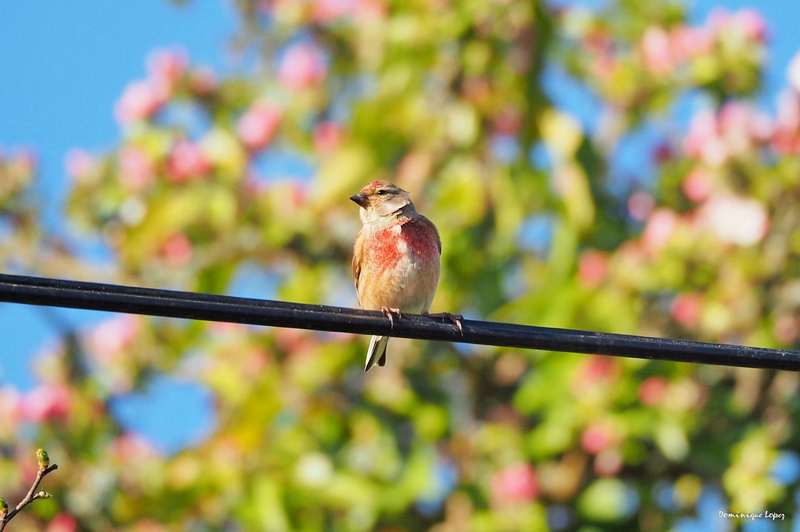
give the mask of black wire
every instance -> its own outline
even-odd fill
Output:
[[[588,353],[647,359],[800,371],[800,352],[796,351],[618,334],[469,320],[462,320],[463,335],[449,319],[404,313],[401,320],[394,319],[394,328],[380,312],[321,305],[315,305],[96,283],[0,274],[0,301],[16,303],[107,311],[169,317],[362,334],[375,334],[409,338],[580,353]]]

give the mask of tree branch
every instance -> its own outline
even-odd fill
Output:
[[[39,466],[36,477],[25,497],[17,504],[15,508],[9,511],[6,501],[0,496],[0,515],[2,518],[0,521],[0,532],[4,530],[7,524],[24,508],[35,500],[52,497],[51,494],[45,491],[37,491],[40,484],[45,476],[58,468],[57,464],[50,465],[47,453],[40,448],[37,452],[37,457]]]

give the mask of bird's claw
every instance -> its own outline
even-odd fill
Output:
[[[401,319],[401,312],[399,308],[390,308],[385,306],[381,308],[381,312],[389,319],[390,324],[390,328],[393,329],[394,325],[394,320],[393,315],[397,315],[398,320]]]
[[[440,312],[442,313],[431,314],[427,314],[428,316],[437,317],[451,321],[458,329],[462,337],[464,335],[463,328],[462,324],[463,316],[459,314],[454,314],[447,312]]]

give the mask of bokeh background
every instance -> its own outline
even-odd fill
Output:
[[[373,178],[390,179],[411,192],[420,210],[437,223],[444,243],[442,282],[432,308],[489,320],[791,348],[799,339],[800,73],[799,6],[788,2],[652,2],[303,0],[150,2],[119,8],[82,1],[61,5],[5,2],[0,8],[0,260],[4,272],[354,306],[349,264],[359,217],[348,197]],[[0,305],[0,494],[14,503],[25,493],[35,470],[34,450],[43,446],[61,468],[44,480],[55,499],[35,502],[9,526],[62,532],[78,530],[777,530],[799,529],[800,448],[798,376],[794,373],[394,340],[388,367],[362,374],[365,337],[5,305]],[[781,514],[779,518],[722,518],[720,513]]]

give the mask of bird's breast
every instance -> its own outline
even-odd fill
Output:
[[[427,312],[435,293],[440,271],[440,252],[438,235],[434,227],[412,220],[391,226],[371,234],[363,247],[363,259],[358,283],[359,299],[363,308],[378,309],[383,307],[398,308],[405,312]]]
[[[439,254],[438,241],[435,235],[419,223],[407,222],[409,223],[398,224],[375,233],[373,237],[373,259],[381,263],[385,267],[393,267],[402,261],[421,262],[428,262],[435,261],[438,266]]]

